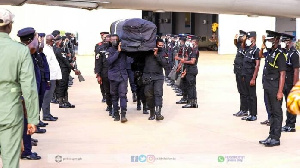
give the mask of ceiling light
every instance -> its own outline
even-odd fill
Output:
[[[153,11],[159,13],[164,13],[165,11],[161,9]]]

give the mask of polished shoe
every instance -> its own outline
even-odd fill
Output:
[[[257,120],[257,116],[250,116],[250,117],[245,120],[247,121],[253,121]]]
[[[69,106],[64,103],[60,103],[59,106],[59,108],[69,108]]]
[[[189,100],[188,104],[187,104],[181,107],[184,108],[198,108],[198,105],[194,99],[190,99],[192,100]]]
[[[37,146],[37,142],[31,141],[31,145],[33,146]]]
[[[141,109],[141,104],[137,104],[137,111],[140,111]]]
[[[280,145],[280,140],[270,139],[265,143],[264,142],[265,147],[269,147],[278,146]]]
[[[54,121],[58,120],[53,117],[50,116],[48,117],[43,118],[44,121]]]
[[[35,132],[36,133],[40,133],[41,134],[46,133],[46,129],[42,129],[38,127],[37,128]]]
[[[104,97],[102,100],[102,103],[105,103],[106,101],[106,99]]]
[[[133,92],[132,94],[132,98],[133,102],[137,102],[137,97],[136,92]]]
[[[248,112],[246,111],[240,110],[240,111],[232,115],[238,117],[247,116],[248,114]]]
[[[128,121],[125,115],[121,115],[121,123],[124,123]]]
[[[175,93],[180,94],[182,94],[182,91],[176,90]]]
[[[109,108],[111,107],[107,106],[106,111],[109,111]]]
[[[51,114],[49,114],[49,115],[57,120],[58,118],[59,117],[55,117]]]
[[[180,100],[175,103],[177,104],[187,104],[188,103],[187,99],[180,99]]]
[[[36,142],[38,142],[38,140],[33,138],[31,138],[31,141]]]
[[[46,127],[47,125],[45,123],[41,122],[36,125],[38,127]]]
[[[265,125],[266,125],[271,122],[268,121],[270,120],[266,120],[262,122],[260,122],[260,124]]]
[[[173,86],[173,84],[172,83],[168,83],[167,86]]]
[[[183,94],[182,93],[178,93],[178,94],[175,95],[177,96],[183,96]]]
[[[33,153],[30,155],[23,155],[22,153],[21,158],[21,159],[26,160],[39,160],[42,158],[36,154],[38,153],[33,152],[35,153]]]
[[[146,107],[143,107],[143,114],[149,114],[149,112],[148,112]]]
[[[250,115],[246,116],[245,116],[240,119],[242,120],[246,120],[252,116]]]
[[[282,130],[280,131],[285,132],[296,132],[296,129],[292,127],[286,126],[282,127]]]
[[[68,107],[69,108],[75,108],[75,105],[73,105],[69,102],[65,102],[65,103]]]
[[[260,139],[259,144],[264,144],[270,140],[272,138],[267,137],[269,138],[266,138],[265,140],[261,140]]]

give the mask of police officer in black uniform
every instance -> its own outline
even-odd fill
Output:
[[[66,55],[63,50],[63,43],[62,38],[61,36],[57,36],[56,39],[56,46],[52,47],[54,48],[54,52],[59,63],[62,73],[62,78],[59,82],[57,90],[57,96],[59,103],[59,108],[75,108],[75,105],[72,105],[68,100],[68,87],[69,75],[72,69],[74,71],[76,75],[80,74],[80,72],[71,65]]]
[[[105,40],[106,35],[110,34],[108,33],[110,32],[100,32],[101,39],[102,41],[96,44],[95,47],[94,51],[95,53],[95,63],[96,61],[96,57],[97,53],[96,52],[98,47],[100,47],[104,44],[103,43]],[[106,98],[104,97],[106,97],[104,88],[103,84],[100,84],[100,90],[103,98],[102,99],[103,104],[105,101],[106,103]],[[96,73],[96,78],[98,78],[97,74]],[[99,49],[98,50],[99,52]]]
[[[243,36],[246,36],[246,32],[242,30],[239,30],[240,34],[235,36],[234,43],[237,48],[237,53],[234,62],[234,73],[236,76],[236,78],[237,88],[240,95],[240,111],[232,115],[239,117],[246,116],[248,115],[248,105],[246,91],[246,84],[244,80],[242,80],[242,73],[243,61],[245,53],[245,51],[242,45],[243,40],[242,39]]]
[[[110,39],[110,35],[109,34],[105,34],[103,35],[104,39],[102,43],[102,44],[97,47],[95,53],[96,53],[95,60],[95,72],[97,76],[97,79],[98,83],[104,87],[106,103],[107,105],[107,109],[109,112],[109,116],[113,116],[112,113],[113,112],[112,107],[112,98],[110,92],[110,83],[108,77],[108,66],[107,59],[108,53],[107,51],[109,47],[111,47]]]
[[[279,47],[279,41],[281,34],[271,31],[267,31],[268,35],[265,39],[266,39],[265,46],[268,51],[268,56],[266,57],[267,61],[267,64],[264,70],[264,74],[263,78],[264,82],[263,85],[267,100],[267,104],[270,110],[271,115],[270,122],[270,129],[268,138],[264,140],[259,141],[260,144],[264,144],[267,147],[277,146],[280,145],[281,130],[283,117],[282,104],[283,95],[286,73],[286,58],[282,51]],[[260,57],[263,57],[262,52],[260,52]],[[261,50],[265,50],[262,47]]]
[[[282,40],[281,47],[285,54],[287,58],[286,64],[287,68],[286,73],[286,77],[284,89],[285,100],[287,101],[287,97],[290,92],[292,88],[297,82],[299,79],[299,54],[294,45],[293,41],[295,37],[291,35],[282,33]],[[296,132],[295,126],[296,120],[297,115],[294,115],[286,111],[287,118],[286,121],[286,125],[282,127],[282,131],[285,132]]]
[[[164,81],[163,68],[167,63],[167,60],[163,56],[167,53],[166,52],[163,48],[164,44],[163,40],[159,39],[157,39],[157,48],[154,49],[154,55],[153,52],[148,53],[145,57],[145,66],[143,71],[143,75],[142,79],[145,86],[144,91],[148,107],[149,107],[150,111],[150,115],[149,120],[162,120],[165,118],[161,115],[161,111],[163,103],[163,85]]]
[[[114,121],[120,121],[119,107],[118,105],[120,99],[121,117],[121,121],[122,123],[127,122],[126,114],[127,110],[127,96],[128,80],[128,76],[126,68],[127,64],[127,58],[126,54],[122,51],[121,50],[121,43],[118,35],[114,34],[115,35],[111,35],[111,39],[112,47],[109,48],[107,52],[108,52],[107,62],[109,66],[108,73],[108,77],[110,81],[110,94],[112,95],[112,99],[114,114],[115,118]]]
[[[187,83],[187,84],[188,104],[187,104],[181,107],[184,108],[198,108],[197,100],[196,83],[196,77],[198,73],[198,70],[197,65],[199,56],[198,43],[198,37],[195,36],[191,38],[191,42],[190,44],[191,48],[187,59],[181,59],[181,63],[183,63],[186,68],[182,75],[183,76],[185,76]]]
[[[248,99],[248,106],[250,114],[249,116],[246,116],[242,118],[242,120],[253,121],[257,120],[257,106],[256,85],[256,77],[257,79],[260,64],[259,49],[256,45],[256,31],[252,31],[247,33],[247,35],[243,37],[243,46],[245,46],[245,55],[243,60],[242,75],[242,80],[245,81],[246,87],[246,91],[245,93]]]

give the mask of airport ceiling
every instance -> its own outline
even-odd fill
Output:
[[[20,6],[26,3],[31,4],[36,4],[54,6],[60,6],[92,10],[95,9],[134,9],[151,11],[158,12],[188,12],[201,13],[224,14],[235,14],[239,15],[260,16],[279,16],[284,17],[295,18],[300,17],[300,0],[1,0],[0,5],[13,5]]]

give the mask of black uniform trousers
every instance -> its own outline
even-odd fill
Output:
[[[103,84],[104,83],[100,84],[100,90],[103,98],[107,97],[106,96],[106,94],[105,87],[103,85]]]
[[[245,76],[244,79],[246,87],[246,92],[245,92],[248,99],[247,98],[248,106],[250,114],[251,115],[256,116],[257,114],[257,100],[256,89],[256,85],[252,86],[250,86],[250,82],[252,78],[252,76]]]
[[[181,79],[180,89],[181,89],[183,97],[183,99],[188,99],[188,92],[187,94],[188,90],[188,85],[186,77],[185,77]],[[181,77],[180,75],[179,77]]]
[[[286,126],[288,126],[292,128],[295,128],[295,126],[297,115],[294,115],[290,113],[287,110],[286,112],[287,117],[286,122]],[[284,91],[285,98],[286,102],[287,100],[288,95],[293,87],[293,85],[291,84],[285,84]]]
[[[121,114],[126,114],[127,108],[127,94],[128,80],[116,81],[110,80],[110,93],[112,97],[112,102],[115,115],[117,115],[119,114],[115,112],[117,112],[119,107],[118,105],[120,99]]]
[[[283,117],[282,104],[282,99],[281,101],[277,100],[277,95],[278,89],[264,89],[264,92],[266,96],[267,102],[267,106],[270,111],[271,116],[270,119],[270,128],[269,137],[273,139],[279,140],[279,139],[281,136],[281,130]]]
[[[58,87],[56,91],[57,91],[57,98],[65,98],[63,97],[67,96],[68,86],[69,76],[70,72],[69,68],[61,68],[62,75],[62,79],[59,82],[59,83]]]
[[[131,89],[132,93],[138,92],[137,91],[137,87],[135,83],[134,74],[134,73],[131,69],[127,69],[127,71],[129,82]]]
[[[112,106],[112,97],[110,93],[110,82],[108,78],[109,77],[103,77],[102,80],[102,85],[104,89],[105,93],[106,104],[110,107]]]
[[[236,76],[237,89],[240,95],[240,110],[244,111],[248,111],[249,107],[248,109],[248,105],[247,98],[248,100],[246,93],[246,85],[245,81],[242,80],[242,75],[240,74],[235,74]]]
[[[162,79],[158,79],[160,80],[153,80],[146,84],[144,90],[145,95],[147,104],[150,109],[152,109],[156,106],[162,107],[163,103],[163,97],[162,99],[163,93],[163,88],[164,80]]]
[[[187,73],[186,75],[187,89],[187,93],[189,101],[191,99],[197,99],[196,84],[196,79],[197,73]]]

